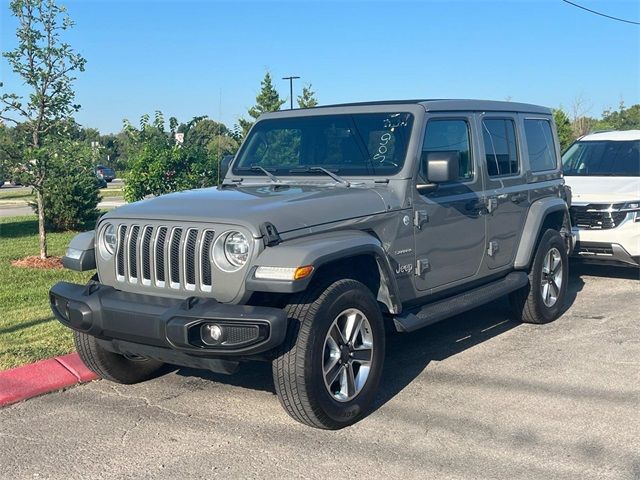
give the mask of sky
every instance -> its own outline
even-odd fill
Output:
[[[577,98],[594,117],[623,100],[628,105],[640,103],[640,27],[597,16],[557,0],[461,1],[275,1],[248,2],[144,0],[123,1],[63,0],[76,25],[64,38],[88,60],[85,73],[79,73],[75,85],[80,110],[75,119],[84,126],[98,128],[103,133],[119,131],[125,118],[136,124],[142,114],[162,110],[166,119],[173,115],[183,122],[202,114],[231,126],[253,105],[265,72],[269,70],[282,97],[289,99],[289,83],[281,78],[292,74],[302,77],[294,83],[294,96],[300,93],[303,85],[312,84],[320,104],[389,99],[426,98],[472,98],[520,101],[571,110]],[[640,22],[639,0],[572,0],[590,9]],[[7,0],[0,0],[0,51],[14,49],[16,20],[11,16]],[[24,92],[24,88],[3,57],[0,61],[0,79],[4,92]]]

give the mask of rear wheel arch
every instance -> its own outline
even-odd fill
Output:
[[[568,208],[566,202],[560,198],[553,197],[539,200],[533,204],[529,210],[522,233],[515,259],[514,265],[516,269],[527,269],[530,267],[541,239],[545,232],[550,229],[563,233],[570,234],[570,221]]]

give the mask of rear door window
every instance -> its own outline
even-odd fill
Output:
[[[518,175],[519,171],[519,163],[515,132],[515,128],[514,121],[510,119],[495,119],[485,118],[482,122],[483,137],[486,163],[489,177]]]
[[[541,119],[526,119],[524,122],[525,135],[528,148],[529,158],[531,170],[535,172],[555,169],[557,165],[557,161],[556,152],[551,125],[549,121]]]

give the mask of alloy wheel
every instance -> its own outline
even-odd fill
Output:
[[[333,322],[326,336],[323,351],[323,374],[325,386],[333,398],[340,402],[350,401],[358,395],[364,386],[369,376],[374,353],[374,341],[372,329],[366,316],[360,310],[351,308],[340,313]]]
[[[541,293],[544,304],[548,307],[553,307],[556,303],[560,294],[563,280],[563,271],[562,258],[560,252],[557,248],[553,247],[545,255],[542,266],[541,285],[540,284]]]

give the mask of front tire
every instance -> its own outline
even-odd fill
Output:
[[[333,282],[327,288],[317,287],[294,297],[287,307],[289,325],[286,338],[272,365],[274,384],[281,404],[290,416],[302,423],[316,428],[329,429],[339,429],[357,422],[368,412],[374,400],[382,371],[385,351],[385,331],[381,312],[376,300],[366,286],[356,280],[344,279]]]
[[[558,318],[562,312],[565,301],[568,279],[568,259],[566,247],[561,235],[555,230],[549,229],[543,234],[536,251],[529,274],[529,285],[510,294],[510,302],[514,313],[517,319],[525,323],[542,324],[550,322]]]
[[[129,359],[122,355],[111,352],[103,348],[98,342],[96,338],[81,332],[74,331],[74,341],[76,349],[80,357],[87,367],[103,379],[109,380],[116,383],[127,384],[132,384],[141,382],[157,376],[164,364],[158,361],[149,359]]]

